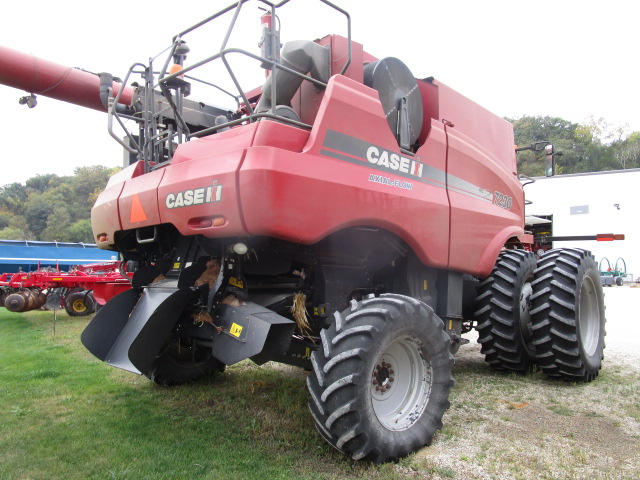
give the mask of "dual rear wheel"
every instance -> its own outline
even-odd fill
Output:
[[[481,282],[478,288],[475,314],[482,352],[490,366],[496,369],[524,373],[528,372],[536,365],[547,375],[573,381],[591,381],[597,376],[602,364],[605,332],[604,303],[598,268],[589,251],[566,248],[550,250],[537,261],[532,253],[520,250],[509,250],[501,253],[491,275]]]
[[[544,373],[550,376],[563,378],[570,381],[591,381],[597,376],[602,366],[605,331],[605,322],[603,292],[598,267],[588,251],[577,249],[559,249],[550,251],[539,260],[533,285],[534,293],[531,297],[531,313],[533,320],[533,336],[537,362]]]

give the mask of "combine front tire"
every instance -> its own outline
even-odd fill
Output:
[[[536,267],[536,256],[531,252],[520,250],[509,250],[501,253],[491,274],[479,284],[474,315],[477,321],[477,329],[485,360],[494,369],[528,373],[535,362],[535,351],[532,341],[532,320],[529,313],[532,290],[531,282],[533,281]]]
[[[602,365],[605,330],[605,322],[603,292],[598,267],[589,252],[581,249],[558,249],[549,251],[539,260],[533,284],[534,292],[532,298],[533,333],[537,359],[544,373],[572,381],[591,381],[597,376]]]
[[[431,443],[434,432],[442,427],[442,416],[449,405],[448,396],[453,383],[451,372],[454,360],[450,352],[450,340],[443,328],[443,323],[425,303],[400,295],[384,295],[352,303],[351,308],[335,316],[335,321],[328,329],[321,331],[322,347],[312,354],[313,373],[308,377],[307,383],[311,397],[309,406],[319,432],[332,446],[356,459],[366,458],[378,463],[395,460]]]
[[[212,356],[210,349],[202,348],[195,348],[188,339],[176,337],[173,337],[162,352],[157,359],[153,370],[147,377],[158,385],[169,386],[183,384],[189,382],[194,381],[217,372],[223,372],[225,369],[225,365]]]

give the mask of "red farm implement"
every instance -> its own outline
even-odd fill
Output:
[[[122,291],[128,290],[131,286],[128,275],[123,271],[121,262],[109,262],[77,266],[67,272],[49,267],[32,272],[4,273],[0,275],[0,302],[7,309],[14,312],[24,312],[40,308],[46,305],[55,308],[59,306],[63,307],[69,315],[76,316],[88,315],[94,311],[97,304],[103,305],[110,299]]]

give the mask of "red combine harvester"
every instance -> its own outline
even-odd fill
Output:
[[[605,316],[598,268],[588,250],[551,249],[538,260],[531,250],[533,235],[525,231],[523,181],[518,177],[512,125],[433,78],[417,79],[398,58],[376,58],[351,39],[349,14],[325,0],[321,3],[343,14],[348,35],[281,43],[276,13],[283,5],[263,0],[261,52],[255,53],[226,45],[245,0],[240,1],[174,36],[165,59],[133,64],[122,83],[128,85],[133,74],[139,82],[126,88],[106,74],[71,73],[51,66],[47,80],[31,85],[33,58],[0,50],[1,83],[108,111],[110,125],[135,126],[123,143],[134,163],[112,177],[91,212],[96,243],[137,266],[130,288],[102,307],[82,334],[83,343],[98,359],[166,385],[194,380],[246,359],[294,364],[308,369],[309,407],[319,433],[334,447],[354,457],[380,462],[397,459],[431,442],[449,404],[454,354],[464,341],[461,335],[476,327],[485,357],[491,368],[526,373],[535,365],[551,376],[587,382],[597,377],[603,359]],[[242,88],[241,73],[231,65],[236,58],[253,61],[269,73],[262,87]],[[193,34],[212,25],[225,34],[220,51],[211,52],[211,45],[186,45]],[[213,104],[222,91],[227,99]]]
[[[9,310],[15,312],[24,312],[40,308],[48,304],[53,308],[62,306],[70,316],[81,316],[93,313],[96,308],[96,304],[103,305],[116,295],[131,288],[129,274],[122,271],[122,262],[106,262],[95,264],[79,265],[67,271],[62,271],[48,267],[31,272],[5,273],[0,275],[0,304]]]

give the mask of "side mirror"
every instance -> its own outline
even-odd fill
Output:
[[[554,151],[554,147],[552,143],[545,146],[545,176],[550,177],[555,175],[555,157],[563,155],[561,151]]]
[[[547,141],[542,141],[540,142],[536,142],[531,145],[531,149],[535,152],[540,152],[547,149],[553,146]]]
[[[550,177],[555,175],[555,167],[554,148],[552,144],[550,144],[545,147],[545,176]]]
[[[555,151],[552,143],[548,141],[540,141],[524,147],[517,147],[516,145],[515,151],[518,152],[529,150],[536,152],[545,152],[545,176],[550,177],[555,175],[555,157],[563,155],[561,151]]]
[[[516,152],[522,152],[520,151],[530,150],[536,152],[540,152],[544,150],[551,143],[548,141],[539,141],[541,142],[536,142],[524,147],[517,147],[516,145]]]

